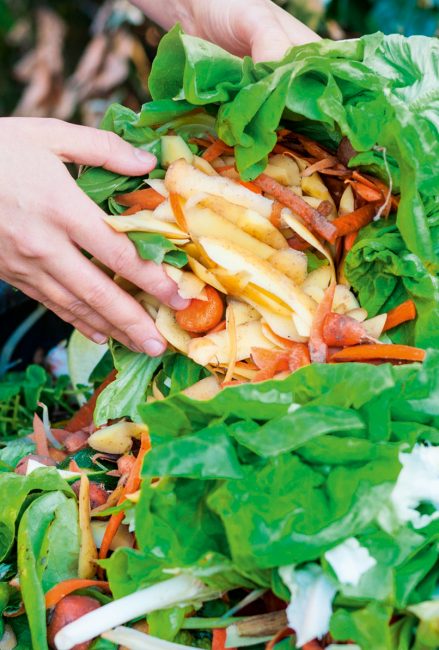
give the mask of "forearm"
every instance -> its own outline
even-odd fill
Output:
[[[166,30],[168,30],[177,22],[181,23],[186,32],[192,32],[193,16],[191,6],[193,0],[130,0],[137,6],[151,19]]]

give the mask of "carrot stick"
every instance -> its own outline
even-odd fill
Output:
[[[169,196],[170,203],[177,225],[185,232],[189,231],[188,230],[187,222],[182,208],[180,196],[178,194],[171,192]]]
[[[346,235],[344,239],[344,246],[345,252],[349,252],[352,248],[358,235],[358,231],[353,231]]]
[[[75,414],[66,424],[64,428],[66,431],[73,432],[83,429],[89,426],[93,423],[93,415],[97,399],[99,395],[116,377],[117,371],[113,369],[99,387],[95,391],[91,397]]]
[[[416,316],[416,307],[414,302],[410,298],[408,300],[399,305],[391,310],[387,314],[387,318],[384,326],[383,331],[386,331],[395,327],[407,321],[413,320]]]
[[[136,491],[139,488],[141,480],[140,473],[144,457],[151,448],[150,438],[148,433],[143,433],[141,440],[141,446],[135,462],[130,473],[126,484],[117,505],[122,504],[126,499],[126,495]],[[111,515],[111,516],[106,528],[99,552],[99,559],[105,559],[108,553],[112,541],[125,515],[124,511]]]
[[[255,183],[249,181],[245,181],[239,180],[237,182],[251,191],[258,194],[262,194],[262,189],[255,184]]]
[[[384,197],[381,191],[376,188],[372,188],[362,183],[355,181],[349,181],[349,183],[352,187],[357,195],[366,201],[370,202],[383,201]]]
[[[335,243],[336,238],[346,235],[352,232],[357,231],[372,221],[376,211],[376,203],[370,203],[352,212],[337,218],[332,221],[332,226],[335,227],[335,232],[329,240],[331,243]]]
[[[122,216],[127,216],[135,214],[138,212],[142,210],[142,208],[140,204],[137,204],[133,206],[124,211],[121,215]]]
[[[154,210],[159,205],[165,201],[164,197],[152,188],[147,188],[133,191],[129,193],[117,195],[116,200],[121,206],[132,207],[139,204],[142,209]]]
[[[396,344],[368,344],[345,348],[335,353],[331,356],[330,361],[360,361],[383,360],[405,361],[414,362],[422,362],[425,357],[425,351],[415,347]]]
[[[222,140],[218,139],[211,144],[202,154],[202,158],[208,162],[212,162],[225,153],[232,156],[234,152],[233,148],[225,144]]]
[[[36,451],[37,455],[45,456],[49,456],[49,451],[46,433],[43,422],[35,412],[33,420],[33,430],[34,432],[33,437],[36,447]]]
[[[175,313],[176,320],[179,326],[186,331],[196,333],[203,333],[208,331],[217,326],[223,318],[224,310],[224,305],[219,293],[216,289],[208,285],[206,285],[204,290],[207,296],[207,300],[192,299],[190,303],[186,308]]]
[[[62,581],[49,590],[45,595],[45,603],[46,609],[52,608],[64,597],[77,590],[92,587],[97,587],[109,591],[109,583],[106,581],[87,579],[74,578]]]
[[[311,362],[316,363],[325,363],[327,359],[327,355],[328,347],[324,339],[323,332],[324,321],[327,315],[331,312],[336,286],[335,282],[332,282],[325,292],[322,300],[319,304],[316,311],[311,328],[310,336],[308,342]]]
[[[283,186],[279,183],[265,174],[261,174],[254,181],[264,192],[271,195],[278,201],[289,208],[305,221],[312,230],[319,235],[329,241],[335,240],[337,233],[335,226],[316,210],[307,204],[302,197],[295,194],[290,188]]]

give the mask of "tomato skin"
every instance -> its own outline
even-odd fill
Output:
[[[220,323],[223,318],[224,308],[224,304],[218,291],[206,284],[205,289],[207,296],[207,300],[192,299],[189,305],[184,309],[176,312],[176,320],[179,326],[186,331],[194,333],[204,333],[213,328]]]

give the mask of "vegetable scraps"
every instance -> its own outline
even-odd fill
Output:
[[[439,376],[437,284],[437,159],[434,148],[438,119],[432,89],[437,86],[436,40],[377,35],[339,43],[322,42],[292,49],[282,62],[257,64],[231,56],[217,47],[185,34],[177,27],[162,41],[151,77],[152,101],[138,115],[119,105],[111,107],[102,126],[155,153],[162,164],[145,183],[102,170],[87,169],[78,183],[109,212],[108,223],[131,238],[141,257],[163,263],[191,305],[178,315],[141,291],[136,296],[171,344],[167,354],[153,359],[110,343],[116,372],[95,399],[94,423],[78,424],[81,446],[51,468],[27,463],[26,474],[3,470],[0,475],[8,505],[0,539],[0,603],[12,634],[37,650],[125,646],[129,648],[236,647],[266,644],[267,649],[333,650],[343,644],[359,650],[426,650],[438,647],[438,586]],[[91,531],[100,558],[87,554],[87,578],[83,573],[84,533]],[[80,478],[80,506],[70,484]],[[19,461],[9,453],[11,467]]]

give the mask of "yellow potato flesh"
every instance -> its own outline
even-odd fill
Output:
[[[258,258],[244,249],[224,240],[202,237],[199,244],[204,248],[211,259],[230,273],[244,273],[248,275],[251,282],[274,298],[279,300],[298,313],[303,320],[311,324],[313,318],[314,304],[312,300],[287,277],[275,269],[267,262]]]
[[[98,430],[91,435],[88,440],[89,446],[97,451],[105,453],[122,454],[126,453],[132,448],[132,438],[140,439],[142,433],[148,430],[146,426],[142,424],[138,424],[130,422],[122,421]]]
[[[154,217],[152,212],[145,210],[130,216],[117,217],[113,216],[107,216],[104,218],[105,222],[118,232],[134,232],[132,231],[143,232],[158,233],[175,240],[187,240],[187,233],[184,232],[174,224],[166,221],[162,221]]]
[[[167,341],[179,351],[187,354],[189,344],[192,339],[188,332],[182,329],[177,323],[174,311],[162,304],[159,309],[155,323],[158,330]]]
[[[218,196],[207,196],[202,200],[202,204],[230,221],[247,233],[255,238],[276,249],[288,248],[288,244],[286,240],[279,231],[269,220],[253,210],[247,209],[241,206],[233,204]]]
[[[184,160],[178,160],[172,164],[169,168],[165,178],[165,184],[168,191],[174,192],[188,200],[194,194],[204,193],[222,197],[228,201],[247,208],[254,209],[262,215],[268,218],[271,214],[273,202],[267,198],[253,192],[241,185],[228,178],[219,176],[209,176],[198,170]]]
[[[191,237],[197,239],[201,237],[216,237],[231,241],[259,257],[263,259],[267,259],[272,256],[275,250],[266,244],[253,237],[223,217],[208,208],[201,208],[197,206],[184,210],[186,220]]]
[[[220,365],[230,363],[230,338],[228,332],[224,330],[223,331],[190,340],[188,356],[201,365],[205,366],[209,364]],[[253,347],[261,347],[269,349],[276,347],[263,335],[260,321],[252,321],[236,327],[236,333],[237,349],[236,360],[239,361],[249,358]]]

